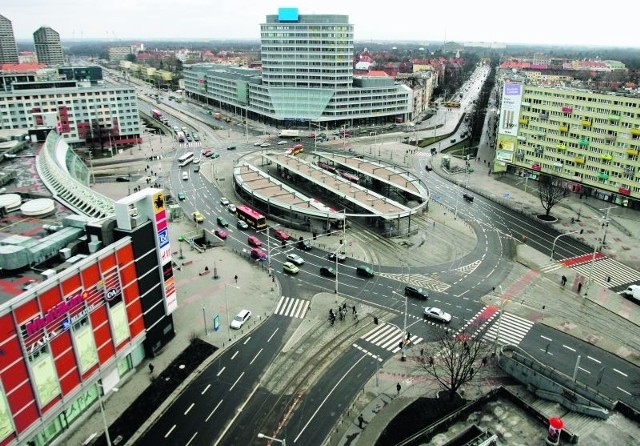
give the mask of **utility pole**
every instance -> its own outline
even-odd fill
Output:
[[[592,281],[594,264],[597,251],[606,245],[606,235],[608,227],[609,221],[610,210],[617,207],[615,206],[611,206],[600,210],[601,211],[606,211],[603,224],[602,223],[603,231],[603,235],[601,243],[596,240],[590,266],[588,280],[587,282],[584,296],[586,297],[587,295]]]

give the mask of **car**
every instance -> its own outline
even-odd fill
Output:
[[[267,255],[262,249],[258,248],[253,248],[250,252],[251,259],[252,258],[258,260],[265,260],[267,259]]]
[[[183,201],[186,199],[186,196],[184,192],[178,192],[177,196],[178,198],[178,200]]]
[[[257,147],[259,147],[262,143],[258,141],[259,142],[255,142],[253,145]]]
[[[185,133],[185,136],[188,142],[191,142],[192,140],[192,139],[191,135],[187,133],[186,135]]]
[[[289,234],[284,231],[280,229],[275,229],[274,232],[274,237],[279,240],[284,241],[286,241],[290,239],[291,237]]]
[[[297,248],[305,251],[309,251],[313,249],[309,240],[306,240],[301,237],[300,238],[296,244],[296,246]]]
[[[200,139],[198,134],[194,132],[193,134],[192,132],[192,136],[194,140],[195,141],[199,141]]]
[[[356,274],[360,276],[367,277],[369,278],[374,277],[374,270],[370,267],[366,265],[359,265],[356,269]]]
[[[213,149],[210,148],[206,148],[202,150],[201,153],[202,156],[208,157],[212,154],[213,150]]]
[[[407,285],[409,286],[405,286],[404,293],[406,296],[413,297],[425,300],[429,298],[429,293],[421,288],[418,288],[413,286]]]
[[[182,179],[183,181],[187,181],[189,178],[188,174],[187,172],[183,172],[182,175]]]
[[[229,146],[228,145],[227,150],[235,150],[236,148],[236,146]]]
[[[465,193],[463,195],[464,200],[465,200],[470,203],[474,201],[474,197],[472,195]]]
[[[237,223],[237,228],[243,230],[245,230],[249,228],[248,224],[244,221],[242,220],[238,220]]]
[[[199,164],[201,160],[200,158],[194,158],[192,162],[194,164]]]
[[[261,144],[260,143],[260,147],[270,147],[271,145],[270,143],[266,142]]]
[[[326,277],[330,277],[335,278],[336,276],[335,270],[333,268],[329,267],[321,267],[320,270],[320,275]]]
[[[217,224],[222,227],[228,227],[229,225],[228,221],[223,217],[219,216],[218,218],[217,216]]]
[[[194,211],[192,214],[193,219],[198,223],[202,223],[204,220],[204,218],[202,214],[198,211]]]
[[[284,262],[283,265],[283,271],[287,273],[293,274],[297,274],[299,272],[299,268],[293,263],[291,262]]]
[[[278,141],[277,145],[283,145],[287,144],[287,141],[283,140],[279,141]]]
[[[221,197],[220,202],[221,205],[226,207],[227,206],[231,203],[230,202],[226,197]]]
[[[116,182],[129,182],[132,180],[129,177],[125,176],[119,176],[116,178]],[[5,156],[6,158],[6,155]]]
[[[227,237],[227,233],[224,231],[220,229],[215,229],[214,232],[215,235],[221,239],[226,239]]]
[[[303,265],[304,263],[304,259],[298,255],[294,253],[293,253],[286,255],[287,260],[297,265]]]
[[[227,209],[232,213],[236,213],[236,205],[232,203],[230,203],[227,205]]]
[[[22,287],[23,291],[26,291],[34,287],[38,284],[38,281],[34,279],[31,279],[24,283]]]
[[[428,319],[432,319],[443,322],[447,323],[451,321],[451,315],[436,307],[424,307],[424,317]]]
[[[251,246],[257,247],[261,247],[262,245],[262,241],[255,236],[248,236],[247,241],[247,243]]]
[[[336,260],[336,256],[338,262],[341,263],[345,262],[347,258],[346,254],[342,253],[329,253],[328,255],[328,259],[331,261],[335,262]]]
[[[215,152],[211,152],[208,157],[212,158],[210,159],[215,159],[219,157],[220,155],[219,153]]]
[[[242,309],[238,314],[230,323],[230,327],[234,329],[240,329],[251,316],[252,312],[246,309]]]
[[[452,143],[454,143],[458,140],[454,139],[451,139],[450,142]]]
[[[200,171],[200,167],[199,165],[195,165],[193,171],[194,172],[196,173]]]

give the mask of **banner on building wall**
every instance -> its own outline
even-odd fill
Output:
[[[83,374],[89,370],[98,362],[98,357],[92,330],[91,325],[87,324],[77,329],[73,329],[73,336],[76,347],[79,367],[82,374]]]
[[[518,123],[522,94],[522,84],[505,83],[503,87],[503,91],[500,112],[500,117],[498,129],[498,134],[516,136],[518,132]]]
[[[112,328],[113,338],[114,345],[119,345],[130,337],[129,326],[124,301],[118,304],[110,307],[109,311]]]
[[[0,384],[0,442],[4,441],[7,438],[13,433],[15,429],[13,425],[12,417],[6,400],[6,396],[4,390]]]
[[[30,363],[33,379],[32,383],[39,402],[39,407],[44,407],[61,393],[59,382],[52,356],[48,353],[42,353]]]
[[[153,212],[154,214],[152,219],[155,231],[157,235],[157,241],[159,260],[162,269],[163,279],[162,284],[165,296],[166,314],[170,314],[177,309],[177,295],[175,287],[175,280],[171,263],[172,259],[168,228],[168,223],[165,200],[163,192],[159,191],[152,196],[153,206]]]

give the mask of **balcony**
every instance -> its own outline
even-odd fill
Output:
[[[612,134],[608,134],[605,136],[605,140],[608,141],[612,142],[616,140],[616,135]]]
[[[613,114],[609,114],[608,117],[609,120],[615,122],[619,122],[620,120],[620,116],[618,115]]]
[[[601,159],[605,161],[611,161],[613,158],[613,156],[609,154],[603,154],[602,156],[601,154]]]
[[[626,149],[626,151],[627,155],[632,156],[637,156],[639,152],[637,149],[628,148],[630,149]]]
[[[640,128],[635,128],[631,129],[631,134],[635,136],[640,136]]]
[[[524,142],[528,139],[524,136],[523,136],[519,135],[521,136],[517,136],[517,140],[521,142]]]
[[[567,148],[565,144],[557,144],[556,147],[557,149],[562,150],[566,150],[566,148]]]
[[[548,119],[549,116],[548,113],[544,112],[542,113],[540,113],[539,116],[540,119],[544,119],[544,120]]]
[[[592,122],[590,120],[584,119],[582,120],[581,121],[581,125],[584,127],[588,127],[592,125]]]
[[[629,196],[631,191],[630,192],[630,188],[626,187],[620,187],[618,192],[623,195]]]
[[[527,125],[529,122],[529,120],[525,118],[520,118],[519,121],[519,123],[523,125]]]
[[[580,138],[579,143],[580,146],[585,147],[589,145],[589,140],[586,138]]]
[[[579,157],[575,158],[575,163],[580,164],[585,164],[585,158],[584,158]]]
[[[530,102],[524,101],[522,103],[521,101],[521,106],[529,107],[532,104],[528,103]]]
[[[562,112],[568,114],[569,114],[573,113],[573,109],[572,107],[564,106],[561,109]]]
[[[560,127],[559,125],[559,131],[562,132],[567,132],[569,131],[569,127],[565,125],[561,125]]]
[[[609,174],[605,172],[601,172],[596,176],[601,180],[607,180],[609,178]]]

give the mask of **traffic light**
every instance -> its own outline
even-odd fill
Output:
[[[378,317],[374,316],[373,319],[374,324],[376,325],[380,324],[379,323]]]

